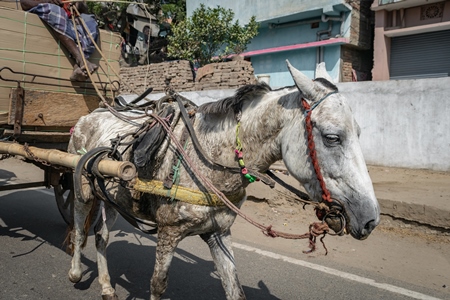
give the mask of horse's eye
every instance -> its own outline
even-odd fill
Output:
[[[324,135],[325,143],[330,146],[335,146],[341,143],[340,137],[337,135],[329,134],[330,135]]]

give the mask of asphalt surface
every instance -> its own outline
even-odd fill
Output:
[[[66,232],[66,225],[62,220],[56,207],[51,190],[41,189],[0,192],[0,268],[2,272],[0,279],[0,299],[100,299],[100,289],[96,264],[96,258],[92,233],[82,258],[84,276],[81,282],[74,284],[68,280],[67,275],[71,258],[64,250],[63,243]],[[234,244],[234,251],[240,279],[248,299],[268,300],[281,299],[285,300],[308,299],[445,299],[446,294],[389,277],[383,276],[376,272],[342,265],[322,255],[312,259],[300,254],[301,259],[279,253],[274,253],[263,244],[251,245],[247,241],[237,238]],[[156,239],[133,228],[120,218],[112,230],[108,250],[108,257],[112,282],[120,299],[149,299],[149,283],[153,270]],[[214,268],[208,248],[198,236],[184,239],[177,250],[170,271],[169,286],[162,299],[204,300],[225,299],[223,289]]]

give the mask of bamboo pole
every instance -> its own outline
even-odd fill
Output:
[[[34,156],[49,163],[74,169],[81,157],[80,155],[72,154],[54,149],[45,149],[29,146],[29,149]],[[107,176],[117,177],[127,181],[133,179],[136,175],[136,167],[130,162],[113,161],[113,160],[104,159],[99,162],[98,168],[100,173]],[[33,157],[26,151],[24,146],[20,144],[8,142],[0,142],[0,154],[19,155],[27,158],[33,160]]]

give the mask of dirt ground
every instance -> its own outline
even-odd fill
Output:
[[[328,256],[324,256],[325,251],[322,245],[318,241],[316,252],[308,255],[302,254],[302,250],[308,250],[308,244],[306,240],[297,241],[266,238],[265,244],[270,246],[275,251],[287,252],[291,256],[299,255],[300,259],[318,259],[325,264],[333,263],[358,268],[392,277],[393,279],[407,282],[421,287],[434,289],[447,294],[450,300],[450,250],[450,230],[423,225],[383,215],[380,224],[366,241],[358,241],[348,236],[327,236],[324,240],[325,244],[328,249]],[[287,192],[283,191],[279,188],[271,189],[262,185],[255,185],[248,188],[249,200],[244,203],[243,210],[252,218],[266,225],[272,225],[275,230],[291,233],[306,233],[310,223],[317,221],[312,207],[306,205],[305,209]],[[239,217],[235,224],[234,236],[240,239],[257,244],[260,237],[256,237],[258,230]],[[435,183],[419,188],[425,189],[430,197],[441,197],[443,191],[436,187],[448,179],[448,174],[442,173]],[[417,182],[407,182],[405,191],[396,190],[397,196],[405,200],[409,198],[409,194],[417,188]],[[385,178],[386,169],[381,167],[371,168],[371,177]],[[409,176],[407,170],[390,168],[389,172],[400,172],[400,174],[390,174],[391,178],[402,176]],[[386,191],[393,187],[392,181],[388,180],[387,184],[383,187],[383,182],[379,181],[376,189]],[[431,176],[434,172],[420,172],[432,183]],[[285,181],[295,184],[293,179],[278,173]]]

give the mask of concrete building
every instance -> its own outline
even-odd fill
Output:
[[[373,12],[369,9],[373,1],[355,0],[280,0],[276,1],[268,0],[231,0],[227,1],[215,0],[187,0],[187,15],[191,16],[193,11],[202,3],[209,7],[221,6],[234,11],[236,19],[243,25],[247,23],[252,15],[256,16],[256,20],[260,23],[259,33],[248,46],[247,50],[243,55],[251,60],[256,76],[270,76],[270,86],[275,87],[292,85],[293,81],[286,68],[285,60],[288,59],[297,68],[301,70],[311,78],[315,77],[316,64],[324,61],[329,72],[336,82],[341,81],[370,80],[373,61]]]
[[[450,1],[434,0],[375,0],[371,8],[375,13],[374,63],[372,74],[372,80],[407,79],[420,78],[443,77],[450,76]]]

